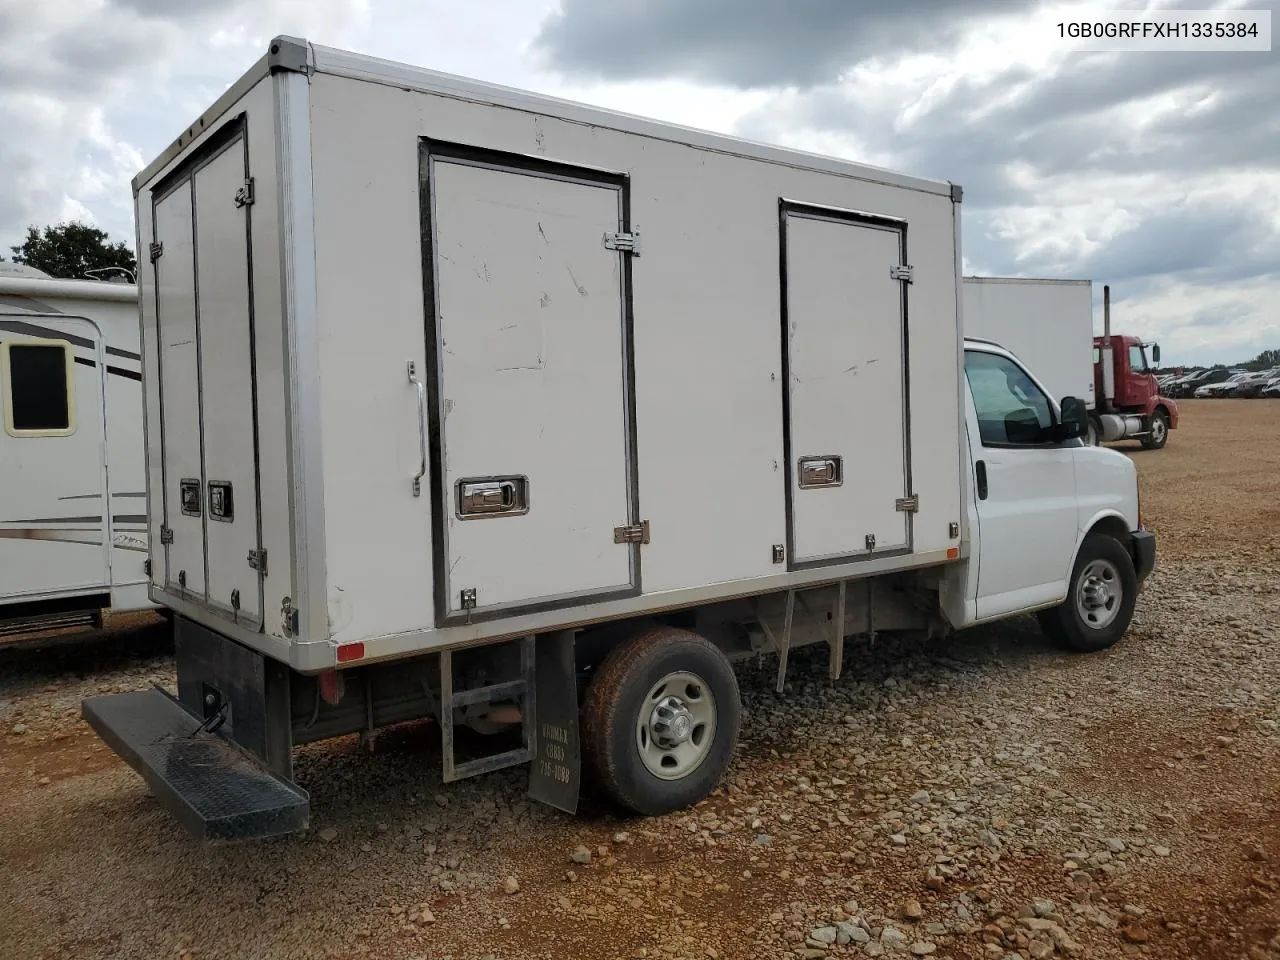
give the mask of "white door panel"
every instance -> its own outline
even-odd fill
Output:
[[[629,494],[622,254],[604,247],[604,234],[619,230],[621,192],[616,186],[573,181],[437,158],[432,161],[433,244],[439,339],[439,389],[446,526],[446,608],[453,614],[462,609],[462,591],[475,590],[475,610],[576,597],[628,588],[634,584],[633,548],[613,542],[613,529],[628,522]]]
[[[258,547],[258,531],[249,286],[246,211],[232,200],[246,178],[243,140],[237,140],[194,174],[196,214],[196,246],[199,307],[203,437],[204,441],[208,601],[256,623],[261,617],[260,576],[248,563],[249,553]]]
[[[162,245],[163,254],[155,263],[159,339],[165,519],[173,540],[167,547],[166,587],[203,599],[206,593],[204,547],[204,508],[198,377],[199,373],[194,262],[194,226],[191,183],[182,183],[155,205],[155,240]]]
[[[103,355],[96,327],[86,320],[25,313],[0,316],[0,601],[19,601],[107,589],[109,579],[104,463],[105,440],[102,401]]]
[[[905,427],[902,281],[891,278],[890,267],[901,262],[901,231],[858,222],[789,212],[785,221],[788,373],[793,562],[804,563],[909,547],[908,514],[897,510],[896,502],[907,494]]]
[[[245,141],[237,136],[212,156],[196,164],[189,176],[155,204],[155,240],[161,245],[155,258],[165,521],[170,533],[164,583],[170,588],[248,626],[261,625],[261,572],[250,565],[250,554],[259,549],[259,531],[254,390],[247,226],[248,207],[236,198],[245,183]]]
[[[1000,355],[969,350],[966,356],[969,403],[969,430],[973,446],[979,532],[979,559],[976,613],[979,620],[1054,602],[1064,597],[1077,535],[1078,514],[1073,447],[1055,445],[1047,439],[1056,417],[1046,397],[1015,363]]]

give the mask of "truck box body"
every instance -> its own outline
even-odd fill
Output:
[[[19,622],[34,627],[109,606],[118,610],[150,608],[144,564],[147,554],[143,450],[142,394],[138,340],[138,290],[132,283],[51,278],[37,270],[4,264],[0,276],[0,486],[0,618],[16,631]]]
[[[963,323],[965,336],[996,342],[1015,353],[1056,400],[1073,395],[1092,409],[1095,404],[1093,361],[1093,318],[1092,283],[1088,280],[1030,279],[968,276],[963,279]]]
[[[948,561],[963,542],[957,189],[943,183],[677,128],[287,40],[282,41],[135,181],[141,274],[153,598],[191,619],[307,673],[353,659],[381,659]]]

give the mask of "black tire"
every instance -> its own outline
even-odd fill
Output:
[[[1102,433],[1099,421],[1094,417],[1090,416],[1087,421],[1087,428],[1084,441],[1089,446],[1099,446],[1101,442],[1101,437]]]
[[[1058,645],[1070,650],[1082,652],[1099,651],[1113,646],[1126,632],[1132,619],[1138,592],[1138,583],[1133,560],[1126,546],[1113,537],[1103,533],[1093,533],[1085,538],[1074,565],[1066,599],[1057,607],[1042,611],[1037,616],[1046,635]],[[1113,613],[1111,607],[1099,608],[1099,613],[1082,613],[1085,602],[1082,598],[1085,577],[1097,572],[1102,566],[1109,567],[1113,577],[1107,581],[1108,593],[1120,592]],[[1102,609],[1113,615],[1104,623],[1100,623]]]
[[[695,633],[672,627],[657,625],[645,628],[610,651],[588,686],[581,714],[582,745],[586,766],[611,798],[624,808],[651,817],[689,806],[705,798],[717,786],[731,762],[738,735],[741,713],[738,686],[732,667],[722,651]],[[689,673],[702,680],[710,692],[714,725],[707,748],[696,766],[678,779],[664,779],[652,773],[641,756],[638,725],[647,706],[646,699],[661,680],[677,672]]]
[[[1142,438],[1141,442],[1143,449],[1154,450],[1163,448],[1167,441],[1169,429],[1169,418],[1163,410],[1157,410],[1151,417],[1149,428],[1150,432]]]

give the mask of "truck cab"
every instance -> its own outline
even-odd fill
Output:
[[[976,561],[958,568],[965,582],[943,592],[949,621],[959,627],[1038,610],[1042,627],[1056,640],[1074,649],[1097,650],[1114,643],[1128,626],[1138,588],[1154,566],[1155,540],[1142,526],[1135,465],[1120,452],[1084,443],[1088,416],[1082,399],[1067,397],[1059,404],[1011,352],[991,342],[970,339],[965,341],[966,429],[974,493],[965,500]]]
[[[1093,354],[1096,406],[1090,421],[1092,442],[1128,439],[1139,439],[1145,449],[1161,449],[1167,441],[1169,430],[1177,428],[1178,410],[1175,401],[1161,395],[1152,367],[1159,364],[1159,345],[1125,335],[1095,336]]]

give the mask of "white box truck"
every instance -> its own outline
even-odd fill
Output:
[[[151,608],[146,572],[147,541],[137,287],[133,283],[86,279],[56,279],[27,265],[0,263],[0,402],[4,422],[0,434],[0,637],[99,621],[104,608],[120,611]]]
[[[963,280],[963,327],[965,336],[997,343],[1014,353],[1057,400],[1070,395],[1081,399],[1091,411],[1094,406],[1093,323],[1092,283],[1088,280],[966,276]]]
[[[573,812],[584,767],[622,807],[652,815],[704,798],[731,762],[740,710],[732,659],[776,652],[780,686],[791,647],[825,642],[837,678],[846,638],[899,629],[945,631],[1036,610],[1050,634],[1079,650],[1108,646],[1124,633],[1156,546],[1141,525],[1134,468],[1123,455],[1083,446],[1084,404],[1055,402],[1006,350],[963,342],[960,327],[959,187],[866,166],[748,143],[280,38],[263,58],[134,181],[140,249],[149,259],[141,278],[153,598],[176,610],[177,696],[156,689],[87,699],[84,716],[185,824],[203,837],[242,838],[292,831],[307,824],[309,797],[291,774],[294,744],[430,717],[440,727],[443,781],[527,763],[532,797]],[[460,724],[494,747],[464,755]]]

